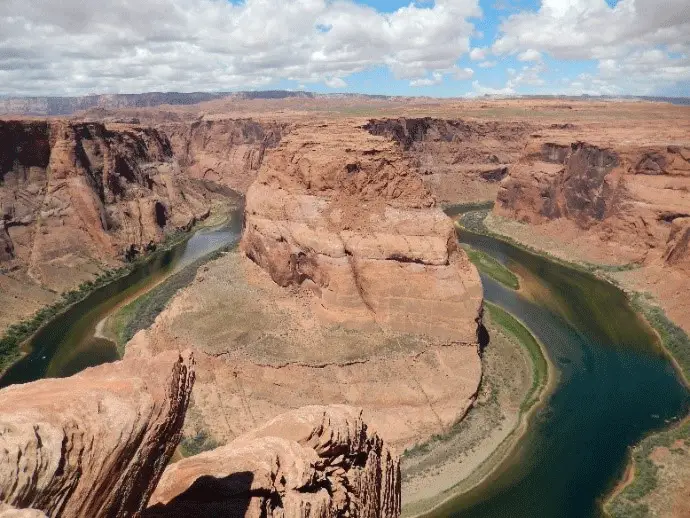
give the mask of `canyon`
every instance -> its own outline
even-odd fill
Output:
[[[64,429],[59,420],[69,415],[83,432],[107,438],[95,399],[137,409],[139,439],[155,429],[156,438],[107,457],[118,465],[88,476],[95,480],[108,471],[104,500],[86,502],[79,485],[65,480],[56,431],[40,464],[42,486],[23,486],[21,498],[1,489],[0,500],[15,508],[34,507],[52,517],[69,508],[102,515],[186,516],[192,508],[240,516],[399,516],[406,487],[396,452],[424,449],[431,439],[452,435],[482,402],[484,347],[502,339],[485,328],[482,280],[457,240],[455,225],[441,210],[445,205],[494,206],[484,223],[489,231],[610,278],[630,293],[645,292],[685,331],[690,331],[690,194],[690,119],[687,108],[659,104],[561,100],[455,100],[298,97],[219,97],[162,106],[101,101],[68,118],[0,120],[0,330],[27,317],[68,290],[149,251],[170,237],[244,201],[244,225],[240,246],[199,268],[195,279],[166,304],[152,326],[138,332],[126,346],[123,362],[100,366],[63,380],[46,380],[0,391],[0,420],[16,428],[20,418],[5,410],[4,400],[49,418],[39,429]],[[125,491],[138,475],[147,480],[120,510],[105,498],[113,491]],[[207,450],[168,464],[179,441]],[[72,406],[52,400],[48,394],[75,391],[83,398]],[[75,462],[102,466],[104,461],[87,447]],[[0,472],[0,486],[18,475],[11,463]],[[177,396],[166,375],[187,376]],[[19,436],[31,438],[32,418],[22,418]],[[666,458],[667,479],[686,472]],[[151,462],[143,476],[125,470]],[[39,445],[20,455],[29,463]],[[176,406],[160,424],[166,405]]]
[[[0,213],[0,330],[58,299],[59,295],[93,279],[105,270],[118,267],[153,249],[168,236],[189,229],[219,207],[238,202],[263,158],[264,150],[280,140],[282,126],[266,126],[248,121],[170,126],[160,129],[131,125],[56,120],[46,121],[9,121],[0,121]]]

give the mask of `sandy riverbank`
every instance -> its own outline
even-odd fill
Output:
[[[557,375],[542,346],[532,337],[543,358],[546,369],[534,362],[527,345],[519,341],[514,334],[500,325],[490,308],[485,319],[492,339],[484,353],[482,382],[475,407],[445,437],[438,437],[405,453],[403,457],[403,516],[422,516],[447,501],[477,485],[501,465],[526,431],[529,418],[556,386]],[[535,386],[535,369],[546,370],[538,375],[542,380]]]

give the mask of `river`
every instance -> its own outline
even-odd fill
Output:
[[[600,503],[622,476],[627,460],[628,449],[649,433],[668,426],[690,412],[690,394],[651,329],[633,310],[623,292],[587,273],[563,266],[499,240],[464,230],[458,231],[460,241],[489,254],[520,276],[521,291],[514,291],[483,275],[482,279],[486,299],[518,317],[543,344],[555,368],[556,386],[546,400],[529,418],[527,431],[510,454],[489,477],[472,490],[449,501],[427,516],[432,517],[458,516],[464,518],[601,518],[604,514]]]
[[[690,396],[652,330],[634,313],[623,292],[591,275],[558,264],[504,242],[467,231],[461,231],[460,240],[493,256],[520,276],[521,288],[517,293],[482,275],[486,299],[517,316],[544,345],[556,371],[557,383],[552,393],[529,419],[527,431],[514,450],[489,477],[472,490],[453,499],[428,515],[432,517],[459,516],[466,518],[600,518],[600,501],[622,476],[628,449],[645,435],[668,425],[690,412]],[[237,211],[224,227],[199,230],[189,239],[170,250],[156,254],[125,277],[95,291],[42,328],[28,343],[28,354],[0,378],[0,387],[47,377],[68,376],[87,367],[118,359],[115,343],[93,336],[100,321],[137,296],[143,294],[171,274],[214,250],[237,241],[242,227]]]
[[[47,377],[64,377],[72,375],[88,367],[117,360],[119,356],[115,342],[98,337],[96,331],[98,324],[125,304],[148,291],[170,276],[212,252],[236,242],[241,234],[241,209],[233,210],[226,223],[213,227],[201,228],[192,233],[190,237],[167,250],[156,251],[127,275],[90,293],[87,297],[73,305],[38,330],[22,347],[26,355],[7,370],[0,379],[0,388],[13,384],[24,383]]]

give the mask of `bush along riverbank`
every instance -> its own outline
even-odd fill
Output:
[[[0,340],[0,374],[22,357],[21,348],[22,344],[32,337],[40,328],[75,304],[81,301],[95,291],[102,288],[115,281],[125,277],[156,254],[162,253],[176,246],[191,236],[192,231],[176,230],[166,235],[163,242],[154,247],[147,247],[148,251],[144,254],[140,254],[120,267],[104,271],[93,280],[84,282],[74,289],[63,293],[57,301],[40,309],[31,317],[18,323],[10,325]],[[130,252],[129,256],[134,257]]]
[[[480,272],[492,278],[507,287],[514,290],[518,290],[520,286],[517,276],[505,266],[488,254],[482,251],[465,244],[460,244],[467,254],[470,260],[477,268]]]

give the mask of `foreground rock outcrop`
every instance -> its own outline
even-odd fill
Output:
[[[194,363],[190,353],[169,352],[152,359],[118,362],[89,369],[73,377],[64,379],[47,379],[24,385],[14,385],[0,391],[0,499],[6,506],[39,510],[52,517],[130,517],[143,510],[178,443],[194,380]]]
[[[244,516],[250,518],[268,516],[313,517],[339,517],[343,516],[381,518],[396,517],[400,514],[400,471],[398,457],[388,449],[378,435],[369,429],[362,419],[360,411],[345,406],[317,407],[304,408],[278,416],[267,424],[239,438],[227,445],[177,462],[167,468],[144,516],[148,518],[179,517],[195,515],[212,516]]]

